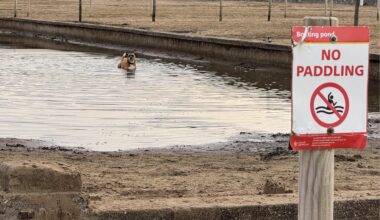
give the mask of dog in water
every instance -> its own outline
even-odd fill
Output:
[[[136,69],[136,55],[133,53],[128,53],[126,52],[122,55],[120,63],[118,64],[118,68],[121,68],[127,70],[128,73],[134,73]]]

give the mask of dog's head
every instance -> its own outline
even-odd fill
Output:
[[[136,62],[136,55],[134,53],[130,53],[126,52],[123,54],[123,58],[126,58],[128,62],[128,63],[133,64]]]
[[[128,62],[134,64],[136,61],[136,55],[133,53],[131,53],[127,55]]]

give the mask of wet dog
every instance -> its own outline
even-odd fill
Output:
[[[128,73],[134,73],[136,69],[136,55],[133,53],[128,53],[126,52],[122,55],[120,63],[118,64],[118,68],[121,68],[127,70]]]

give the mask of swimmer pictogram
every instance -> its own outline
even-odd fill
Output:
[[[332,93],[333,92],[329,92],[327,99],[328,101],[335,110],[340,113],[343,113],[344,109],[344,106],[337,105],[338,103],[336,100],[334,103],[334,97]],[[316,107],[316,113],[319,114],[319,113],[324,114],[334,114],[334,111],[328,106],[330,105],[325,105],[327,106],[322,106]]]
[[[310,102],[310,109],[313,119],[321,126],[327,128],[331,127],[335,127],[341,124],[346,118],[348,114],[349,108],[349,101],[348,96],[345,90],[339,85],[335,83],[329,82],[330,83],[325,83],[316,88],[312,95]],[[338,96],[341,97],[339,101],[335,98]]]

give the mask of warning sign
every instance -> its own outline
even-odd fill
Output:
[[[369,31],[367,27],[293,27],[292,32],[293,59],[292,78],[292,128],[291,145],[294,150],[315,149],[350,148],[365,148],[367,133],[367,96],[369,53]]]

